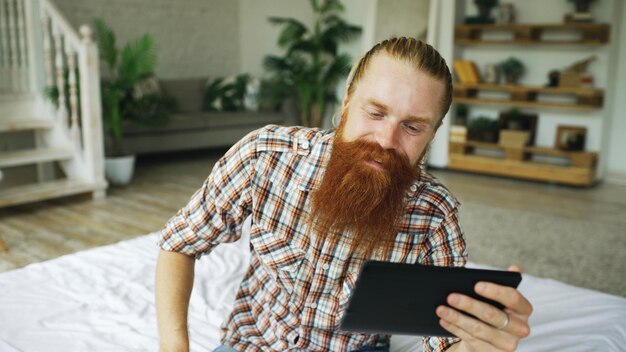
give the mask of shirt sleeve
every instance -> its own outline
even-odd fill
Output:
[[[240,238],[242,225],[246,217],[250,214],[252,202],[250,188],[256,157],[256,143],[258,131],[253,131],[232,147],[215,165],[212,171],[200,188],[195,192],[186,206],[179,210],[177,214],[170,219],[162,230],[158,244],[163,250],[177,252],[198,258],[204,254],[209,254],[219,243],[234,242]]]
[[[454,208],[454,210],[447,215],[435,232],[430,235],[426,241],[424,255],[421,262],[425,265],[444,266],[458,267],[465,266],[467,260],[466,243],[464,237],[464,233],[460,225],[458,215],[458,208]],[[461,340],[457,338],[425,337],[423,340],[423,346],[424,352],[440,352],[445,351],[453,344]]]

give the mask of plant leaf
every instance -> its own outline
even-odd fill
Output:
[[[278,24],[284,26],[279,36],[278,43],[279,47],[285,48],[293,43],[298,41],[306,34],[308,30],[306,26],[301,22],[295,19],[290,18],[276,17],[270,17],[269,21],[274,24]]]
[[[337,0],[326,0],[319,9],[320,14],[325,15],[331,12],[335,11],[340,12],[344,11],[344,8],[342,4]]]
[[[116,66],[118,54],[116,47],[116,42],[114,34],[110,28],[105,24],[101,18],[96,18],[94,22],[96,38],[98,45],[100,58],[107,64],[110,72],[114,71]]]
[[[146,77],[152,74],[156,66],[156,52],[152,36],[146,34],[135,41],[129,43],[123,48],[121,58],[118,80],[118,85],[124,89],[131,89],[137,83],[139,79]]]

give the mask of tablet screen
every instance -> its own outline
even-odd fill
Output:
[[[339,330],[368,333],[434,336],[453,336],[439,325],[439,318],[435,312],[437,306],[446,304],[446,299],[449,294],[454,292],[467,295],[501,308],[500,304],[478,295],[474,292],[474,285],[480,281],[487,281],[506,286],[517,287],[521,280],[521,273],[494,270],[426,266],[415,264],[408,264],[368,261],[362,267]]]

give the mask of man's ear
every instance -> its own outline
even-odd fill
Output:
[[[342,110],[345,110],[349,102],[348,92],[348,88],[346,86],[346,89],[344,91],[344,97],[342,103]]]

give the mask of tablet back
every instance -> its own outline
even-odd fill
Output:
[[[501,308],[500,304],[477,295],[472,288],[478,281],[487,281],[506,286],[517,287],[521,280],[521,274],[513,272],[492,270],[440,267],[372,261],[366,261],[362,268],[351,296],[349,304],[340,326],[340,330],[356,332],[433,336],[453,336],[439,325],[439,319],[435,312],[437,306],[446,304],[446,297],[453,292],[464,294],[481,300]]]

